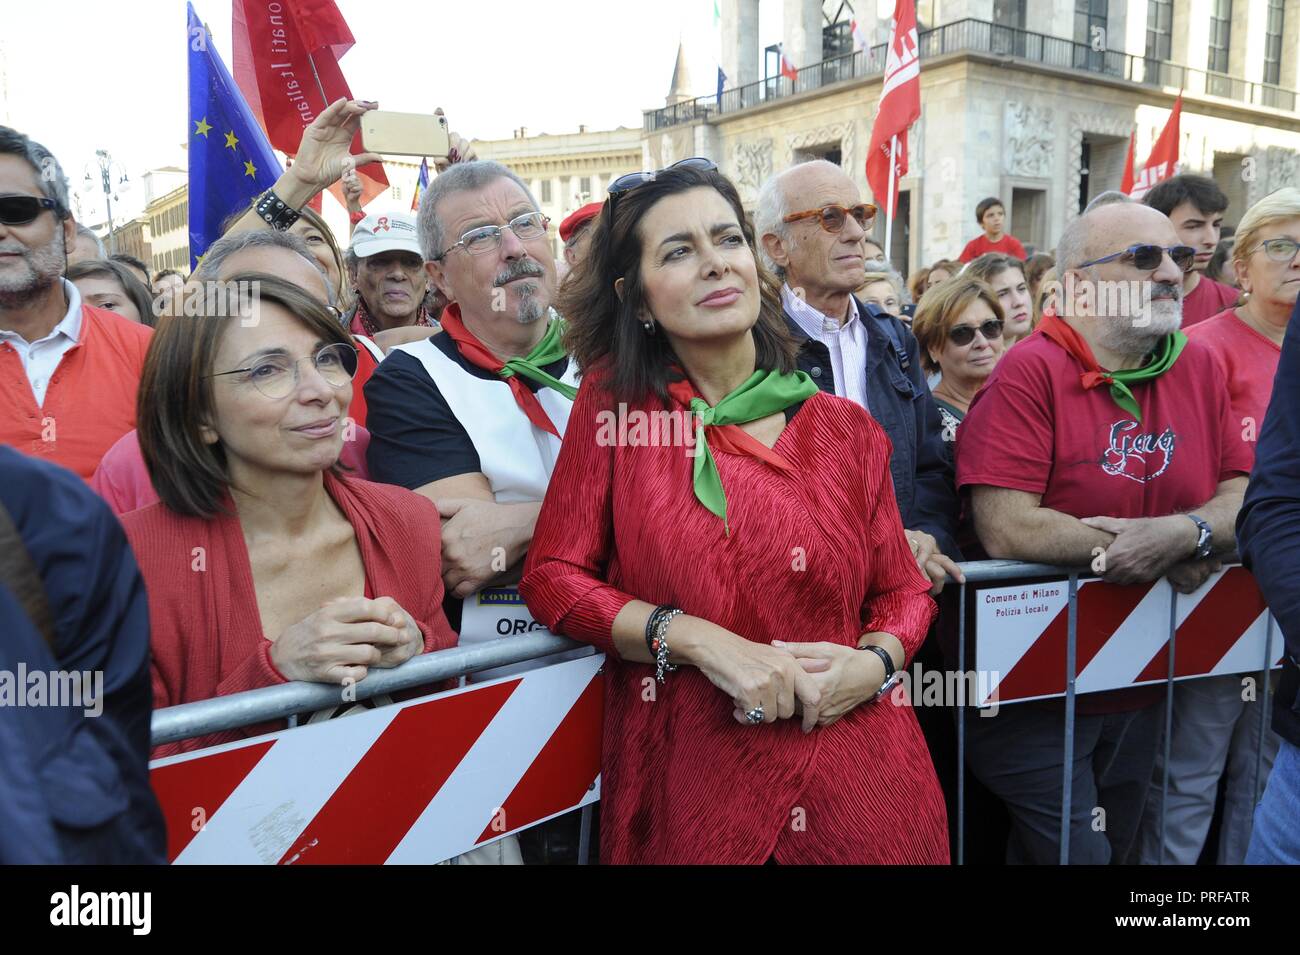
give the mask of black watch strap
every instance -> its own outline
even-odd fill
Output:
[[[859,650],[871,651],[880,657],[885,669],[885,683],[888,683],[896,670],[892,657],[884,648],[876,645],[858,646]]]
[[[1212,552],[1212,531],[1208,522],[1195,514],[1186,514],[1197,526],[1199,534],[1193,557],[1197,559],[1207,559]]]

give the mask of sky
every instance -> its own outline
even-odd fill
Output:
[[[715,90],[719,47],[712,0],[586,0],[336,0],[357,42],[340,63],[355,97],[378,100],[382,109],[417,112],[443,107],[453,130],[468,138],[507,139],[522,125],[530,134],[576,132],[580,123],[592,130],[641,125],[643,109],[664,105],[680,40],[684,41],[694,93],[705,96]],[[84,174],[97,149],[108,149],[132,182],[114,204],[114,220],[140,212],[145,200],[141,174],[152,167],[186,164],[181,145],[187,132],[186,7],[184,0],[41,0],[29,4],[6,0],[0,42],[0,120],[42,142],[57,156],[80,198],[83,222],[104,221],[102,188],[84,189]],[[209,25],[222,60],[231,67],[231,0],[193,0],[197,13]],[[760,47],[779,41],[781,0],[764,0],[760,9]]]

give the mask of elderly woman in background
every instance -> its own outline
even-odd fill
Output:
[[[1204,845],[1215,808],[1221,778],[1227,773],[1217,860],[1220,865],[1242,865],[1249,842],[1256,799],[1255,764],[1258,755],[1262,758],[1259,783],[1261,791],[1278,749],[1278,736],[1266,729],[1262,754],[1259,733],[1268,716],[1258,700],[1243,701],[1241,674],[1176,683],[1174,687],[1174,723],[1170,743],[1168,796],[1165,805],[1165,841],[1160,841],[1159,799],[1163,781],[1163,754],[1158,755],[1140,841],[1141,863],[1168,863],[1195,865]],[[1263,425],[1281,355],[1281,347],[1300,292],[1300,189],[1284,188],[1267,196],[1246,211],[1236,230],[1232,265],[1242,292],[1242,303],[1185,329],[1188,339],[1209,348],[1225,373],[1233,421],[1240,422],[1253,465],[1255,435]],[[1253,674],[1257,685],[1266,674]]]
[[[919,305],[912,327],[928,371],[942,371],[942,377],[931,392],[943,420],[945,440],[955,441],[956,433],[976,393],[985,382],[1005,350],[1003,309],[995,292],[983,281],[964,273],[932,289]]]
[[[601,855],[611,863],[947,863],[945,806],[925,742],[906,695],[882,692],[920,646],[935,611],[903,530],[888,468],[890,449],[885,432],[860,405],[822,392],[796,365],[776,285],[757,262],[754,233],[735,189],[708,160],[698,159],[613,183],[586,261],[562,288],[557,306],[571,324],[566,339],[585,374],[537,524],[520,589],[535,617],[554,630],[594,644],[607,654],[602,779]],[[608,419],[617,413],[679,422],[677,440],[610,440]]]
[[[987,253],[971,261],[961,273],[983,281],[992,288],[1001,305],[1004,318],[1004,334],[1006,347],[1010,347],[1030,334],[1034,325],[1033,302],[1025,275],[1025,263],[1013,256]]]
[[[151,344],[141,381],[138,419],[139,445],[160,501],[122,517],[149,594],[155,709],[293,680],[346,684],[363,680],[371,668],[394,667],[418,653],[454,646],[456,639],[442,611],[439,516],[429,501],[403,489],[350,478],[337,468],[357,361],[356,347],[335,317],[317,299],[282,279],[259,273],[238,273],[232,283],[259,283],[258,297],[241,306],[229,299],[194,316],[162,323]],[[219,733],[158,748],[157,756],[207,746],[275,728],[263,726]]]
[[[892,269],[868,270],[865,276],[864,282],[854,293],[865,304],[874,305],[885,312],[906,322],[911,320],[903,315],[903,308],[911,303],[901,275]]]
[[[128,267],[116,261],[95,259],[76,262],[68,267],[65,277],[77,287],[85,304],[114,312],[134,322],[152,327],[157,323],[149,291]]]

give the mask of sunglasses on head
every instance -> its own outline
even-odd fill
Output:
[[[707,171],[716,171],[718,167],[713,161],[702,157],[691,157],[679,161],[654,172],[638,172],[623,175],[611,182],[606,191],[612,205],[615,198],[641,185],[653,181],[660,175],[667,171],[679,168],[695,168]]]
[[[1153,244],[1135,244],[1123,250],[1083,263],[1080,268],[1116,260],[1131,261],[1136,268],[1143,271],[1153,271],[1159,267],[1165,253],[1169,254],[1174,263],[1181,271],[1186,272],[1193,267],[1195,256],[1195,249],[1189,246],[1181,245],[1170,247],[1163,247]]]
[[[23,195],[0,196],[0,223],[7,225],[24,225],[33,221],[43,209],[58,210],[58,204],[53,200],[47,198]]]
[[[965,325],[956,325],[948,331],[948,339],[957,346],[966,346],[973,342],[977,330],[987,342],[1002,338],[1004,325],[1003,320],[994,318],[984,321],[979,326]]]
[[[871,203],[860,203],[851,207],[831,204],[820,208],[789,214],[783,217],[783,222],[788,223],[813,218],[817,218],[823,230],[832,234],[841,232],[850,214],[863,230],[870,229],[878,208]]]

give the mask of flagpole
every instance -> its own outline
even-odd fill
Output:
[[[892,223],[893,219],[893,198],[895,186],[897,135],[893,135],[891,141],[889,168],[889,183],[886,200],[886,233],[884,243],[884,252],[886,263],[891,264]]]

